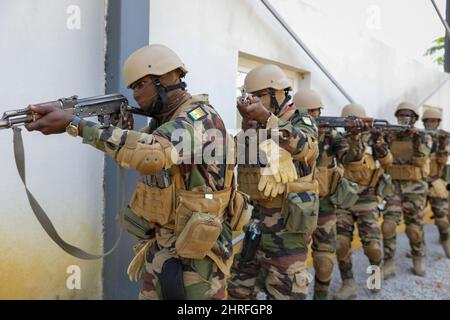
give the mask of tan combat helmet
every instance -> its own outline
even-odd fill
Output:
[[[352,103],[347,105],[342,109],[341,117],[346,117],[353,116],[361,118],[367,117],[365,109],[362,105],[354,103]]]
[[[161,76],[174,70],[179,69],[182,71],[182,77],[186,75],[188,71],[183,63],[176,53],[166,46],[158,44],[152,44],[138,50],[128,57],[124,65],[124,75],[126,86],[129,87],[138,80],[148,75]]]
[[[275,65],[271,64],[267,64],[255,68],[250,71],[246,76],[244,84],[244,89],[249,93],[253,93],[265,89],[285,90],[291,88],[292,85],[290,80],[286,76],[282,69]]]
[[[395,113],[395,116],[397,116],[398,112],[402,110],[408,110],[413,111],[417,118],[419,118],[419,108],[413,104],[408,102],[403,102],[398,105],[398,106]]]
[[[312,110],[320,108],[323,108],[323,104],[320,96],[316,91],[308,89],[301,89],[294,95],[293,99],[295,107],[299,109],[306,110]]]
[[[424,105],[424,109],[425,109],[423,113],[422,118],[423,121],[429,119],[435,119],[442,120],[442,109],[440,108],[427,105]]]

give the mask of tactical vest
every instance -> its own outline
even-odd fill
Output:
[[[238,175],[237,179],[238,183],[238,190],[248,195],[253,203],[260,205],[266,208],[282,208],[288,193],[295,192],[311,191],[317,193],[318,193],[318,183],[314,178],[315,168],[312,167],[311,174],[299,178],[295,181],[286,185],[285,193],[272,198],[264,196],[264,194],[257,189],[261,178],[261,166],[238,165]],[[294,108],[283,114],[279,119],[286,121],[290,119],[295,112]]]
[[[380,179],[383,175],[384,171],[381,167],[377,167],[377,163],[373,156],[371,147],[367,146],[365,152],[361,160],[345,164],[344,165],[345,170],[344,175],[345,178],[362,186],[372,187],[372,188],[376,187]]]
[[[418,181],[424,178],[423,168],[412,165],[413,161],[414,149],[413,141],[410,139],[405,141],[399,140],[395,140],[390,143],[390,150],[393,156],[394,161],[393,165],[387,168],[387,173],[391,176],[393,180],[414,181]]]
[[[236,190],[234,183],[234,164],[227,164],[223,190],[212,192],[197,192],[187,190],[178,165],[163,170],[155,176],[142,176],[138,181],[136,189],[131,198],[130,207],[134,213],[149,222],[174,231],[177,238],[176,243],[177,254],[182,257],[192,259],[202,259],[206,256],[210,257],[218,266],[224,274],[229,274],[232,261],[225,261],[210,250],[222,232],[222,224],[227,218],[230,222],[233,234],[242,232],[244,226],[250,218],[246,203],[246,196]],[[181,113],[189,111],[200,104],[206,108],[207,100],[204,96],[194,96],[178,108],[171,120],[177,118]],[[155,135],[155,139],[164,146],[170,147],[170,142]],[[186,121],[192,121],[186,117]]]
[[[335,193],[338,185],[344,173],[342,168],[338,167],[336,161],[332,160],[334,158],[329,156],[327,151],[324,147],[321,153],[319,161],[317,165],[315,176],[319,186],[319,197],[324,197]]]

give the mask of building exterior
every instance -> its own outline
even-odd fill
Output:
[[[268,62],[280,65],[292,80],[294,88],[309,87],[323,94],[327,115],[338,115],[342,107],[348,102],[258,0],[141,0],[137,1],[111,0],[37,0],[30,2],[3,0],[0,4],[0,62],[3,75],[0,81],[3,94],[0,112],[75,94],[84,97],[119,91],[130,96],[121,80],[121,64],[132,51],[149,43],[162,43],[174,49],[184,60],[190,71],[187,81],[191,93],[209,93],[212,104],[219,110],[230,129],[238,129],[239,123],[235,102],[237,90],[246,74],[252,67]],[[270,0],[273,5],[322,63],[356,101],[366,106],[369,115],[394,121],[393,110],[399,102],[406,100],[419,104],[450,76],[436,69],[419,56],[441,27],[433,8],[426,2],[376,0],[372,1],[350,0],[343,1],[321,0]],[[129,283],[126,274],[134,239],[126,235],[118,251],[104,261],[86,262],[70,257],[53,244],[33,216],[14,164],[11,131],[0,131],[0,199],[2,220],[0,224],[0,299],[66,299],[137,298],[138,285]],[[118,172],[114,164],[100,153],[65,135],[50,137],[24,132],[27,161],[27,179],[31,190],[46,210],[63,238],[91,252],[98,253],[111,247],[117,234],[114,217],[118,206]],[[450,129],[450,80],[427,103],[445,108],[444,129]],[[419,15],[408,20],[424,22],[399,25],[398,16],[407,5],[409,15]],[[128,197],[133,187],[135,175],[129,172],[126,178]],[[73,288],[72,276],[79,272],[81,289]],[[438,4],[445,10],[445,0]],[[137,124],[144,124],[146,120],[140,119]]]

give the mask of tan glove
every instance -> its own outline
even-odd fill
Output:
[[[272,139],[268,139],[259,144],[259,150],[264,152],[266,156],[267,160],[267,166],[261,170],[261,176],[273,176],[276,182],[285,184],[297,180],[297,171],[294,165],[292,155],[287,151],[276,144]]]
[[[281,183],[277,183],[272,175],[261,175],[261,178],[258,185],[258,190],[263,193],[265,197],[270,198],[268,197],[274,198],[279,195],[284,193],[285,189],[285,184]]]
[[[135,252],[135,256],[132,261],[131,261],[127,270],[127,274],[129,275],[130,281],[138,282],[142,275],[145,265],[145,260],[146,254],[151,245],[153,244],[154,240],[149,240],[145,243],[139,243],[139,244],[135,246],[134,250]]]

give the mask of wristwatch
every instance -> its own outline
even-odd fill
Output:
[[[71,136],[73,137],[77,137],[79,134],[79,125],[81,121],[81,119],[75,116],[74,116],[71,121],[66,128],[66,132]]]

